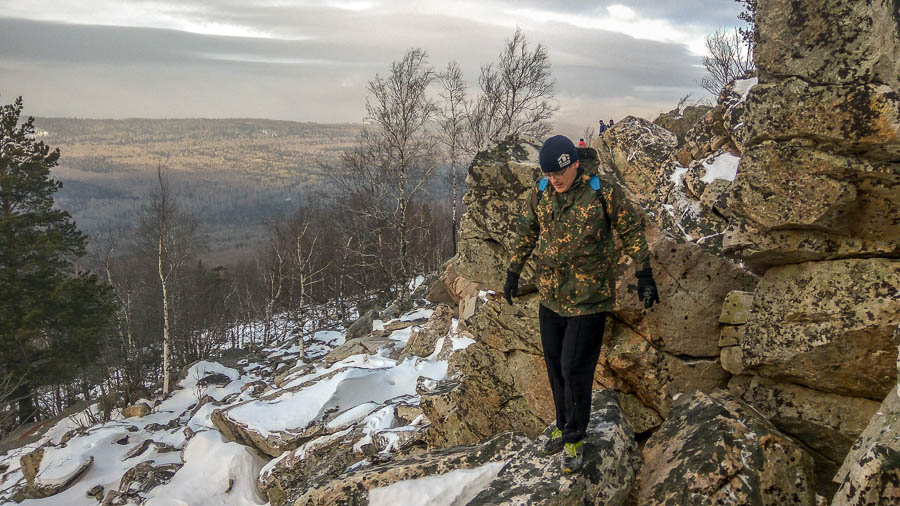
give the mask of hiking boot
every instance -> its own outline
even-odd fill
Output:
[[[542,451],[545,455],[549,455],[554,454],[558,452],[563,449],[564,444],[562,438],[562,432],[559,428],[555,428],[551,433],[549,439],[545,441],[542,447]]]
[[[572,473],[580,470],[583,463],[583,450],[582,445],[583,441],[579,441],[575,443],[565,443],[564,448],[564,452],[562,464],[562,468],[563,472]]]

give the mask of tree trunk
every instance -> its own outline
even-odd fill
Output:
[[[36,411],[33,404],[31,387],[30,384],[24,382],[14,390],[13,398],[17,400],[18,404],[19,422],[21,424],[31,423],[36,421]]]
[[[158,264],[158,270],[161,283],[163,310],[163,387],[163,397],[167,396],[170,391],[170,354],[169,315],[167,289],[167,276],[165,275],[163,261],[163,243],[164,237],[162,232],[159,237]]]
[[[452,252],[454,256],[457,251],[457,200],[457,166],[455,160],[455,156],[451,156],[451,217],[452,231],[451,235],[452,239]]]

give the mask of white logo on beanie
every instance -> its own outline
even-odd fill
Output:
[[[564,153],[558,157],[558,164],[561,169],[567,167],[570,163],[570,156],[568,153]]]

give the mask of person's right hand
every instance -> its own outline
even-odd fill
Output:
[[[512,304],[512,298],[517,297],[518,293],[519,274],[509,271],[508,270],[506,281],[504,287],[504,294],[506,299],[509,304]]]

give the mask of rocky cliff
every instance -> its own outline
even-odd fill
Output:
[[[824,2],[775,0],[758,4],[758,72],[728,85],[714,106],[689,128],[670,114],[654,123],[629,116],[594,141],[587,165],[620,181],[644,216],[661,303],[647,312],[637,304],[633,268],[620,258],[619,299],[606,335],[594,387],[614,390],[635,431],[649,439],[633,500],[652,505],[676,496],[690,502],[713,502],[728,490],[735,503],[808,503],[832,497],[842,483],[835,503],[874,504],[897,495],[899,446],[885,417],[897,417],[896,393],[900,270],[900,9],[896,2],[835,0]],[[534,435],[554,417],[545,375],[536,320],[538,300],[530,280],[534,267],[526,265],[522,280],[524,296],[510,306],[497,294],[478,299],[479,289],[500,293],[514,237],[510,224],[539,174],[536,142],[510,139],[479,155],[470,166],[458,255],[446,267],[439,290],[476,342],[450,364],[450,375],[422,406],[432,421],[430,442],[439,446],[473,442],[508,429]],[[728,438],[717,444],[714,433],[693,437],[688,426],[705,427],[714,419],[732,418],[754,436],[769,434],[755,452],[798,472],[792,488],[770,483],[774,496],[759,496],[738,486],[733,477],[756,466],[740,456],[750,445]],[[701,479],[714,485],[692,488],[678,476],[700,476],[686,469],[702,446],[719,468]],[[790,489],[793,500],[777,495]]]

